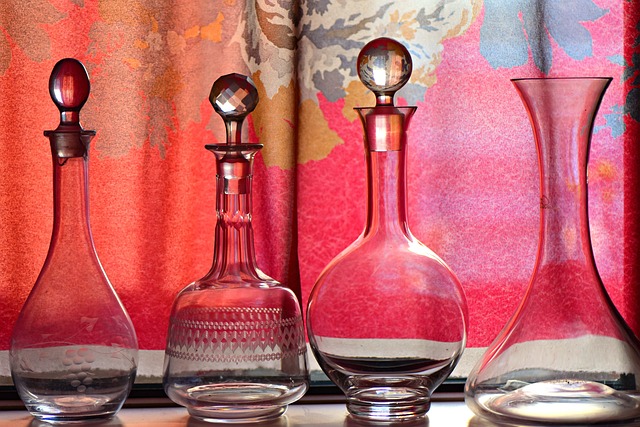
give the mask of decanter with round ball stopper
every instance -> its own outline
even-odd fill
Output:
[[[466,342],[467,314],[465,298],[458,279],[442,259],[415,238],[410,232],[407,221],[407,127],[417,107],[401,107],[394,105],[394,95],[409,79],[412,67],[411,56],[404,46],[392,39],[381,38],[372,41],[363,48],[357,59],[358,74],[363,84],[376,94],[376,106],[369,108],[356,108],[363,125],[367,174],[366,224],[363,233],[325,268],[317,280],[310,297],[307,312],[307,329],[311,347],[323,371],[346,395],[348,412],[354,417],[367,420],[391,421],[416,419],[424,416],[430,407],[431,394],[451,373],[463,351]]]

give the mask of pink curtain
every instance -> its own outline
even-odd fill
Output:
[[[11,0],[0,3],[0,287],[0,349],[7,349],[13,324],[46,256],[52,222],[50,152],[42,131],[57,126],[57,111],[48,96],[47,80],[55,61],[74,56],[85,63],[92,80],[92,92],[81,117],[85,128],[98,130],[91,149],[90,184],[92,228],[100,260],[135,324],[142,349],[163,350],[171,302],[181,287],[205,274],[211,262],[214,224],[214,159],[202,146],[224,138],[224,127],[207,100],[212,82],[222,74],[237,72],[251,75],[262,98],[246,127],[247,139],[266,145],[256,162],[254,219],[259,264],[265,272],[298,291],[304,304],[321,269],[362,231],[364,216],[364,163],[361,126],[351,107],[373,105],[373,98],[355,76],[355,59],[363,44],[379,36],[395,37],[407,46],[414,57],[414,76],[400,94],[399,103],[419,106],[409,134],[410,227],[415,235],[443,258],[459,276],[467,294],[470,313],[469,346],[486,347],[519,303],[533,266],[538,235],[538,174],[533,140],[526,113],[509,81],[510,77],[611,75],[614,79],[597,116],[589,169],[591,229],[598,267],[613,300],[634,329],[640,333],[640,318],[636,309],[640,296],[638,167],[640,124],[639,5],[622,0],[580,0],[556,1],[466,0],[430,2],[396,2],[389,0],[236,1],[182,0]]]

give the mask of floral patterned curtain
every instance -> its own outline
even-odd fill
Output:
[[[97,250],[105,269],[135,323],[142,350],[163,350],[170,306],[175,294],[187,283],[205,274],[211,262],[215,214],[213,157],[202,145],[224,139],[224,126],[207,101],[211,84],[222,74],[237,72],[252,76],[262,99],[246,125],[247,138],[266,145],[256,162],[254,220],[258,260],[263,270],[299,292],[304,303],[321,269],[362,231],[364,220],[365,174],[361,127],[352,107],[373,105],[373,97],[357,79],[354,62],[362,45],[379,36],[395,37],[406,45],[414,58],[414,71],[410,83],[401,91],[399,103],[419,106],[409,132],[409,179],[410,225],[414,234],[448,262],[465,286],[470,312],[469,347],[486,347],[512,314],[522,296],[533,266],[538,236],[538,172],[534,145],[527,115],[509,80],[516,77],[612,75],[613,79],[597,118],[589,166],[591,230],[598,267],[612,298],[628,322],[639,332],[640,235],[639,158],[640,112],[640,6],[629,0],[437,0],[426,2],[376,0],[6,0],[0,3],[0,292],[0,350],[7,350],[12,326],[46,256],[52,223],[50,151],[41,131],[56,127],[58,114],[48,95],[48,76],[54,64],[63,57],[76,57],[86,65],[92,80],[92,92],[81,117],[85,128],[98,130],[91,149],[90,188],[92,227]]]

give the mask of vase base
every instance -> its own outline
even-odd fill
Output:
[[[632,420],[640,417],[640,396],[630,396],[623,392],[615,390],[608,386],[597,382],[567,379],[561,380],[543,381],[527,385],[512,391],[479,395],[477,400],[481,407],[487,411],[488,416],[496,415],[503,421],[558,423],[564,424],[601,423],[608,423]]]

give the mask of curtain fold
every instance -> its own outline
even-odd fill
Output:
[[[415,64],[411,82],[399,93],[398,103],[419,106],[409,132],[409,221],[414,235],[446,260],[463,282],[470,309],[469,346],[486,347],[518,306],[532,270],[538,237],[538,175],[533,138],[526,114],[509,78],[601,75],[614,77],[596,120],[589,171],[591,228],[598,267],[614,302],[635,331],[640,333],[639,295],[639,125],[640,6],[631,0],[445,0],[430,2],[396,2],[389,0],[279,0],[275,1],[141,0],[11,0],[0,3],[0,292],[0,350],[8,348],[11,329],[46,255],[52,224],[50,151],[41,131],[57,126],[58,114],[48,95],[48,76],[54,64],[63,57],[75,57],[84,62],[91,77],[92,93],[80,117],[84,127],[98,132],[91,149],[90,186],[92,228],[99,258],[134,322],[143,349],[163,350],[170,306],[177,291],[206,273],[212,260],[215,217],[214,158],[202,146],[224,139],[224,125],[207,101],[211,85],[222,74],[236,72],[251,75],[262,99],[243,130],[247,140],[265,144],[255,164],[254,223],[258,261],[264,271],[299,292],[303,305],[321,269],[361,233],[364,221],[365,174],[361,126],[352,107],[373,105],[374,98],[356,78],[355,61],[360,48],[377,36],[395,37],[409,48]]]
[[[624,162],[624,190],[625,194],[624,213],[624,282],[625,295],[624,304],[621,310],[636,335],[640,334],[640,315],[638,315],[640,303],[640,195],[638,184],[640,180],[640,148],[638,142],[640,135],[640,4],[636,2],[626,2],[624,20],[624,49],[625,69],[623,74],[625,99],[624,108],[624,122],[625,129],[623,142]]]

